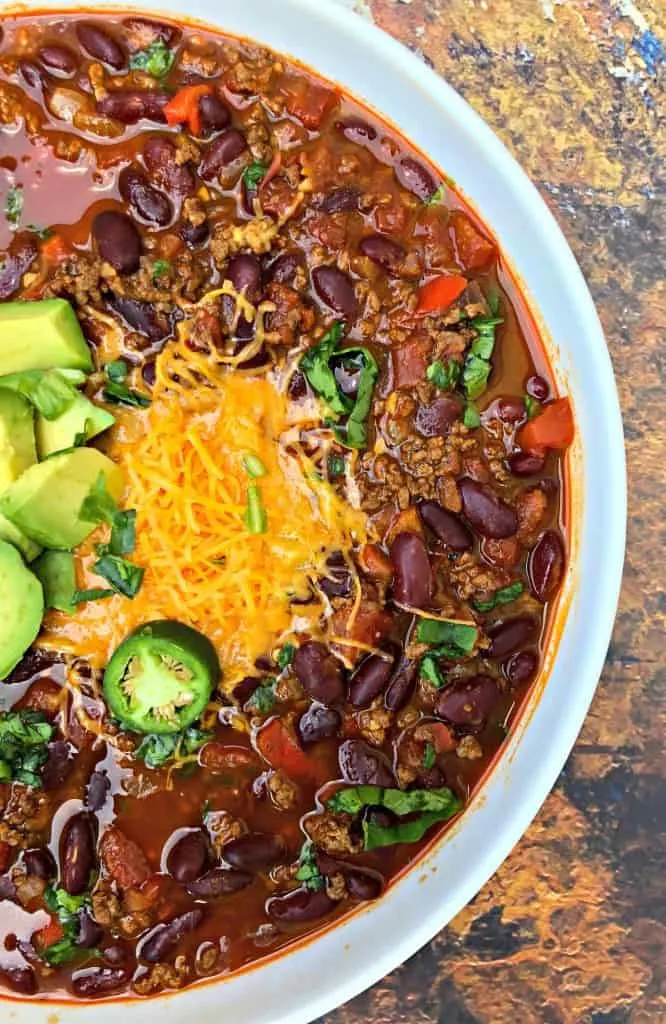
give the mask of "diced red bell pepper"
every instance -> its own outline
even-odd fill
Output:
[[[533,452],[545,449],[552,449],[559,450],[567,448],[573,441],[575,434],[575,427],[570,403],[568,398],[560,398],[548,404],[531,420],[520,429],[517,436],[517,441],[522,449]]]
[[[71,253],[71,249],[65,240],[59,234],[55,234],[44,242],[41,247],[41,252],[48,264],[54,266],[63,262]]]
[[[285,75],[280,84],[280,90],[284,96],[286,109],[291,115],[299,120],[309,130],[318,131],[327,113],[337,101],[337,94],[315,83],[303,75]]]
[[[57,917],[53,916],[48,924],[33,935],[32,942],[38,950],[43,951],[58,942],[64,938],[64,931],[62,926]]]
[[[261,754],[274,769],[283,769],[292,780],[299,781],[312,781],[316,775],[316,767],[308,756],[304,753],[290,729],[284,721],[279,718],[274,718],[259,730],[257,737],[257,746]]]
[[[456,741],[450,729],[443,723],[432,722],[428,724],[428,730],[431,737],[431,741],[437,754],[447,753],[456,748]]]
[[[201,116],[199,108],[199,101],[201,97],[212,92],[212,87],[208,85],[193,85],[180,88],[164,107],[164,112],[167,122],[171,127],[180,124],[187,124],[192,135],[196,137],[200,137],[202,129]]]
[[[466,271],[479,269],[487,265],[496,253],[495,245],[482,235],[464,213],[455,212],[450,217],[449,226],[454,243],[457,262]]]
[[[466,289],[468,281],[464,277],[457,275],[442,275],[431,280],[421,287],[415,312],[420,315],[425,315],[435,312],[442,312],[452,305]]]

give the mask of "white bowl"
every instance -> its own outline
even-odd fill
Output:
[[[585,282],[560,230],[530,181],[484,122],[450,87],[409,51],[369,23],[328,0],[163,0],[154,4],[135,2],[134,7],[202,19],[230,33],[250,37],[291,55],[339,83],[391,121],[457,183],[499,240],[503,255],[522,282],[531,308],[546,327],[544,335],[561,392],[573,397],[578,434],[570,455],[571,553],[544,673],[499,763],[458,824],[379,901],[288,952],[236,976],[151,1000],[82,1005],[1,1001],[0,1019],[8,1024],[117,1023],[120,1013],[127,1024],[179,1024],[193,1019],[199,1024],[298,1024],[303,1024],[343,1003],[387,974],[431,939],[478,892],[522,835],[550,790],[573,745],[591,701],[604,660],[615,615],[623,562],[626,513],[624,446],[618,400],[603,334]],[[46,1],[19,7],[64,9],[68,4]],[[106,5],[88,0],[87,9]]]

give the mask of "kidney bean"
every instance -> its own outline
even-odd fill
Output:
[[[74,994],[81,998],[91,999],[106,996],[125,986],[130,975],[124,970],[119,968],[106,968],[94,967],[78,973],[72,977],[72,990]]]
[[[563,575],[565,563],[565,555],[562,541],[558,533],[553,530],[547,530],[542,535],[529,555],[527,567],[532,591],[534,595],[539,601],[544,602],[556,591],[560,584]]]
[[[327,575],[319,578],[319,587],[329,598],[338,597],[347,597],[351,593],[352,583],[352,577],[344,557],[341,552],[334,552],[327,560],[326,564],[328,569]]]
[[[56,73],[61,77],[70,77],[74,75],[78,69],[78,60],[74,53],[68,48],[64,46],[52,44],[42,47],[38,53],[38,58],[43,66],[48,70]]]
[[[403,657],[400,661],[387,688],[385,695],[385,706],[392,711],[401,710],[409,700],[416,685],[418,670],[418,663],[407,658]]]
[[[461,681],[450,687],[446,688],[439,698],[435,708],[436,715],[455,725],[479,727],[483,725],[500,696],[500,691],[495,680],[486,675],[477,675],[467,680]]]
[[[502,422],[511,424],[519,422],[525,418],[526,413],[524,403],[522,399],[511,397],[505,397],[497,400],[496,404],[497,416]]]
[[[322,741],[336,736],[342,723],[342,718],[338,711],[319,705],[312,705],[301,717],[298,722],[297,731],[300,739],[304,745]]]
[[[383,693],[393,672],[394,659],[373,654],[363,660],[363,661],[352,677],[349,690],[349,701],[355,708],[367,708],[376,697]]]
[[[545,401],[549,396],[550,392],[550,388],[547,381],[541,376],[534,375],[529,377],[526,383],[526,390],[527,394],[541,402]]]
[[[68,894],[75,896],[85,892],[88,887],[91,873],[95,867],[96,862],[95,851],[95,836],[92,818],[88,812],[82,810],[68,820],[63,830],[60,841],[60,867],[61,885]]]
[[[290,399],[295,401],[304,397],[307,393],[307,384],[305,376],[297,369],[292,375],[288,383],[287,392]]]
[[[171,848],[167,856],[166,867],[169,874],[179,882],[184,883],[193,881],[204,874],[208,865],[209,857],[209,845],[207,837],[201,829],[194,829],[183,834]]]
[[[431,173],[420,163],[410,157],[403,157],[395,167],[396,175],[399,181],[405,188],[423,201],[430,199],[437,190],[437,185]]]
[[[116,210],[106,210],[96,215],[93,221],[92,232],[101,258],[110,263],[119,274],[130,274],[139,269],[142,246],[140,234],[129,216]]]
[[[125,321],[131,329],[145,336],[149,341],[156,343],[162,340],[171,333],[171,322],[165,314],[158,314],[151,302],[138,299],[134,299],[111,293],[106,299],[107,305]]]
[[[536,673],[538,666],[538,656],[537,652],[530,650],[525,650],[514,654],[505,664],[503,668],[504,673],[509,682],[513,686],[520,686],[530,681]]]
[[[106,64],[117,71],[125,69],[127,61],[126,55],[121,45],[95,23],[76,20],[75,25],[75,32],[82,47],[90,56],[99,61]]]
[[[281,836],[265,833],[249,833],[227,843],[222,847],[222,857],[231,867],[243,871],[261,871],[284,861],[286,853],[285,845]]]
[[[463,478],[458,484],[464,515],[473,528],[482,536],[498,539],[509,537],[516,533],[518,525],[517,518],[513,510],[490,489],[483,485],[469,478]]]
[[[140,957],[150,963],[156,963],[165,961],[175,952],[183,937],[198,928],[204,918],[203,908],[197,906],[192,909],[173,918],[169,923],[159,925],[151,931],[142,943],[138,952]]]
[[[41,67],[31,60],[25,58],[18,61],[18,69],[22,79],[31,88],[37,90],[43,89],[48,83],[48,79]]]
[[[166,119],[164,109],[169,99],[168,93],[160,92],[129,90],[119,90],[110,93],[98,100],[96,106],[98,113],[127,125],[132,125],[145,118],[151,120],[164,123]]]
[[[404,532],[397,535],[391,544],[390,555],[394,571],[393,598],[396,603],[422,609],[430,604],[434,591],[434,579],[432,569],[424,541],[416,534]]]
[[[207,137],[228,127],[231,120],[231,116],[229,111],[216,94],[212,93],[200,96],[198,104],[201,124],[201,137]]]
[[[343,186],[333,190],[323,197],[319,205],[320,210],[328,214],[332,214],[340,212],[349,212],[359,210],[360,190],[350,186]]]
[[[487,655],[492,658],[502,658],[511,653],[532,637],[537,627],[536,621],[531,616],[519,616],[493,624],[488,628],[487,633],[491,641],[490,647],[486,650]]]
[[[92,811],[98,811],[105,805],[111,786],[110,780],[105,771],[96,771],[91,775],[86,792],[86,807]]]
[[[199,168],[199,173],[204,180],[209,181],[217,177],[221,170],[237,159],[247,148],[247,142],[245,136],[237,129],[233,128],[227,130],[213,140],[207,148]]]
[[[14,900],[16,896],[16,888],[12,878],[8,874],[0,875],[0,900]]]
[[[240,891],[252,883],[254,877],[249,873],[228,868],[215,867],[197,879],[188,884],[187,890],[190,895],[198,899],[213,899]]]
[[[390,271],[396,270],[400,265],[405,255],[405,250],[398,242],[382,234],[373,234],[364,238],[359,245],[359,252],[375,263]]]
[[[144,382],[147,386],[151,388],[154,386],[156,378],[156,358],[150,358],[141,366],[141,375]]]
[[[267,278],[273,282],[283,284],[291,284],[298,270],[303,264],[303,259],[301,253],[291,253],[287,252],[279,256],[273,261],[268,269]]]
[[[437,399],[428,406],[419,405],[415,419],[415,426],[421,435],[427,437],[445,437],[449,432],[451,425],[459,419],[462,412],[462,401],[452,396],[445,396]]]
[[[435,501],[427,500],[419,503],[419,513],[422,521],[435,535],[439,540],[453,551],[460,553],[470,550],[473,545],[473,539],[469,530],[457,515],[445,509]]]
[[[76,940],[76,945],[85,948],[91,948],[96,947],[103,937],[103,930],[90,915],[87,910],[80,910],[77,916],[78,926],[78,934]]]
[[[250,302],[256,302],[259,296],[261,284],[261,266],[257,257],[250,254],[239,254],[231,257],[229,261],[224,275],[225,279],[230,280],[236,290],[245,294]]]
[[[341,664],[323,643],[315,641],[309,641],[299,647],[293,656],[292,667],[297,678],[308,695],[313,699],[325,705],[330,705],[344,700],[344,689]]]
[[[336,123],[336,128],[341,131],[347,140],[364,146],[368,142],[375,140],[377,136],[377,131],[372,125],[358,118],[347,118]]]
[[[27,966],[17,966],[0,969],[0,977],[12,991],[28,996],[35,994],[38,989],[37,979],[35,973],[31,967]]]
[[[358,306],[353,283],[348,275],[334,266],[319,266],[312,271],[312,280],[315,292],[322,301],[333,311],[346,318],[353,319],[356,315]]]
[[[180,39],[182,32],[178,27],[148,18],[138,17],[130,17],[122,20],[122,24],[130,40],[130,47],[135,50],[146,48],[152,43],[159,41],[164,43],[168,46],[172,46]]]
[[[69,744],[64,739],[49,743],[47,750],[47,759],[41,768],[40,772],[43,788],[47,791],[53,791],[62,785],[68,776],[72,767],[72,758]]]
[[[204,244],[208,239],[210,235],[210,225],[205,221],[197,225],[192,224],[190,221],[183,221],[179,226],[179,232],[181,237],[189,247],[195,247]]]
[[[345,781],[352,784],[373,785],[384,787],[391,787],[395,785],[395,779],[387,758],[380,752],[359,739],[347,739],[341,744],[338,751],[338,761],[340,770]]]
[[[133,952],[127,943],[116,939],[113,943],[105,947],[102,951],[102,956],[105,962],[112,967],[127,966],[134,962],[134,957]]]
[[[380,896],[383,888],[383,882],[380,876],[357,870],[344,871],[345,880],[348,891],[353,898],[364,901],[376,899]]]
[[[18,289],[23,275],[29,268],[38,254],[38,248],[33,238],[21,237],[18,243],[13,244],[9,252],[0,256],[0,301],[8,298]]]
[[[546,459],[545,453],[539,454],[532,452],[515,452],[507,460],[509,468],[512,474],[520,478],[533,476],[542,472],[544,468]]]
[[[299,888],[283,895],[275,896],[266,901],[266,913],[275,920],[289,924],[294,924],[308,922],[322,917],[331,912],[336,906],[336,902],[329,897],[324,889],[314,890]]]
[[[57,868],[54,857],[48,847],[31,848],[25,852],[23,857],[23,861],[26,873],[43,879],[48,881],[56,876],[57,872]]]
[[[163,136],[155,136],[147,140],[143,150],[143,157],[147,170],[156,183],[171,195],[181,197],[191,196],[196,192],[197,186],[196,176],[192,168],[188,163],[180,164],[176,162],[176,148],[171,140]]]
[[[175,163],[176,147],[169,137],[158,135],[156,136],[151,136],[146,142],[143,149],[143,156],[146,167],[149,173],[153,174],[157,172],[162,171],[170,164]]]
[[[171,221],[173,214],[172,204],[169,199],[149,182],[146,176],[138,167],[126,166],[120,173],[118,183],[120,194],[132,206],[132,211],[145,221],[163,227]]]

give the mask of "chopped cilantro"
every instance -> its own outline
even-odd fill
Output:
[[[42,241],[47,241],[54,235],[54,231],[50,228],[41,228],[34,224],[27,224],[27,230],[34,234]]]
[[[5,782],[13,780],[35,788],[41,787],[40,769],[47,759],[47,748],[53,732],[53,727],[41,712],[28,710],[0,712],[0,781]]]
[[[474,607],[477,611],[485,613],[492,610],[496,607],[513,602],[524,592],[524,586],[522,582],[516,581],[514,583],[499,589],[487,601],[477,600],[472,601]]]
[[[24,201],[24,197],[22,192],[17,186],[11,186],[8,192],[5,203],[4,211],[6,219],[10,227],[16,230],[18,229],[23,209]]]
[[[158,284],[162,277],[169,273],[171,266],[170,260],[162,259],[158,259],[154,262],[152,270],[153,281]]]
[[[430,683],[438,689],[446,686],[448,681],[442,672],[435,656],[431,654],[426,654],[421,660],[419,670],[420,677]]]
[[[282,671],[291,663],[295,649],[294,644],[288,643],[281,648],[276,657],[277,664]]]
[[[529,419],[533,419],[541,409],[541,406],[537,399],[528,394],[524,395],[524,403],[528,420]]]
[[[168,48],[163,40],[157,39],[146,48],[138,51],[130,57],[130,68],[134,70],[142,70],[156,78],[163,78],[167,76],[173,65],[176,55]]]
[[[267,678],[253,693],[248,702],[249,705],[257,710],[261,714],[268,714],[274,706],[276,701],[275,686],[275,678]]]
[[[245,170],[243,174],[243,180],[249,193],[257,190],[267,171],[267,166],[260,162],[252,162]]]
[[[426,378],[437,387],[443,390],[449,391],[454,389],[460,378],[461,372],[461,365],[450,359],[445,365],[440,361],[435,361],[429,365],[426,371]]]
[[[467,403],[464,410],[463,417],[463,424],[469,429],[475,429],[479,427],[481,423],[480,416],[475,406],[471,403]]]
[[[422,768],[424,771],[428,771],[433,768],[436,762],[436,753],[434,745],[431,743],[426,743],[423,753],[422,760]]]
[[[424,200],[424,205],[429,206],[438,205],[443,201],[445,193],[444,185],[442,183],[431,195]]]
[[[325,885],[325,878],[320,873],[316,857],[316,852],[311,840],[306,840],[301,849],[299,856],[299,866],[295,876],[296,880],[300,881],[309,889],[317,891],[323,889]]]

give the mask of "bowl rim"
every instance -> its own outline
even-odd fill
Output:
[[[282,15],[292,27],[300,17],[306,38],[309,24],[320,26],[366,52],[369,63],[394,68],[413,95],[426,99],[454,123],[470,148],[492,163],[494,182],[522,212],[555,280],[567,285],[568,306],[579,327],[579,347],[592,368],[583,371],[590,400],[583,404],[579,367],[566,350],[555,351],[548,330],[540,330],[558,381],[568,380],[574,399],[577,424],[586,444],[578,438],[572,457],[570,487],[574,492],[573,553],[557,617],[563,630],[559,645],[552,635],[544,681],[493,771],[460,821],[376,903],[297,945],[230,977],[145,1001],[115,1000],[94,1004],[97,1017],[110,1024],[120,1007],[135,1024],[151,1021],[158,1011],[166,1024],[175,1024],[196,1010],[202,1023],[221,1019],[220,1010],[238,1008],[238,999],[251,998],[253,980],[262,993],[262,1005],[243,1015],[243,1021],[277,1024],[303,1024],[339,1006],[385,976],[433,938],[491,877],[526,830],[551,789],[575,741],[593,697],[606,654],[615,616],[623,568],[626,520],[626,478],[622,420],[611,364],[598,316],[582,274],[560,228],[532,182],[492,130],[450,85],[401,43],[336,0],[281,0]],[[43,0],[37,3],[0,4],[0,15],[55,10],[134,10],[217,26],[222,32],[265,40],[266,23],[258,18],[254,30],[241,0],[228,0],[223,10],[215,10],[213,0],[192,0],[189,15],[183,15],[178,0],[136,0],[129,4]],[[521,805],[508,810],[498,831],[442,904],[430,896],[417,924],[410,921],[407,901],[419,900],[418,886],[436,876],[447,848],[462,848],[484,834],[486,812],[500,800],[502,788],[521,794]],[[461,193],[499,238],[501,251],[521,283],[522,292],[532,313],[542,312],[530,281],[536,271],[513,253],[514,239],[509,246],[479,197],[468,195],[463,177]],[[0,1000],[11,1022],[41,1023],[46,1007],[64,1024],[90,1009],[89,1004]],[[424,133],[406,131],[388,108],[347,83],[352,72],[332,53],[333,74],[318,62],[315,71],[336,80],[412,141]],[[284,995],[284,982],[294,986],[326,953],[329,957],[323,986],[307,985],[296,994]],[[563,710],[549,668],[561,675],[566,668],[578,677],[577,688]],[[308,58],[299,54],[298,33],[291,44],[266,43],[308,65]],[[378,928],[392,928],[405,918],[409,925],[383,946]],[[514,762],[534,761],[528,780],[511,778]],[[554,712],[545,746],[532,722],[543,721]],[[254,16],[262,12],[268,21],[273,0],[254,0]],[[558,662],[565,636],[571,651],[564,666]],[[590,604],[597,613],[588,627],[580,620]],[[229,26],[230,17],[246,23],[245,31]],[[341,953],[347,969],[337,966],[336,957]],[[428,145],[415,144],[429,154]]]

